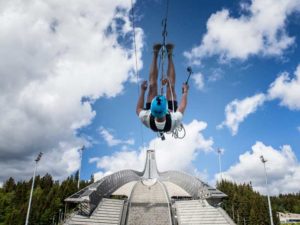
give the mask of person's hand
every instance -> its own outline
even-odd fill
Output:
[[[141,89],[142,91],[146,91],[148,86],[147,82],[145,79],[141,84]]]
[[[182,88],[182,93],[187,93],[189,89],[189,85],[185,83],[183,83]]]

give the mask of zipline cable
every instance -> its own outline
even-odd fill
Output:
[[[163,30],[162,33],[163,39],[161,53],[159,61],[159,66],[158,70],[159,72],[161,67],[161,78],[160,82],[161,86],[161,93],[159,94],[163,95],[164,94],[162,81],[164,80],[165,70],[164,72],[164,67],[167,49],[166,48],[166,38],[168,34],[167,29],[168,14],[169,8],[169,0],[167,0],[166,6],[165,17],[162,21]],[[138,63],[137,54],[136,34],[135,27],[135,18],[134,11],[133,0],[131,0],[131,11],[132,17],[133,39],[134,44],[135,60],[135,70],[137,82],[137,84],[139,84]],[[168,133],[172,133],[173,138],[177,138],[181,139],[185,137],[185,130],[182,124],[172,132],[166,132]],[[174,112],[174,99],[171,84],[170,86],[170,81],[167,76],[167,81],[171,91],[172,108]],[[143,130],[142,124],[140,124],[141,128],[141,134],[142,142],[145,149]],[[159,132],[158,131],[158,136],[163,140],[165,139],[163,133]],[[183,129],[184,133],[183,136],[178,135]],[[138,95],[140,95],[140,89],[139,85],[138,86]],[[186,84],[189,81],[187,80]]]
[[[159,67],[161,67],[160,92],[161,96],[162,95],[164,94],[163,90],[163,86],[162,81],[164,80],[165,74],[164,67],[166,55],[167,50],[166,49],[166,38],[168,34],[167,29],[168,16],[169,8],[169,0],[166,0],[166,7],[165,16],[162,21],[162,28],[163,26],[162,35],[163,39],[162,44],[161,54],[160,56]]]
[[[137,86],[138,92],[138,97],[140,94],[140,88],[138,84],[139,84],[140,78],[139,80],[138,67],[137,50],[136,38],[135,25],[135,18],[134,11],[133,0],[131,0],[131,12],[133,33],[134,53],[135,51],[135,70]],[[140,123],[140,127],[142,143],[143,147],[145,148],[144,138],[143,129],[142,123]]]

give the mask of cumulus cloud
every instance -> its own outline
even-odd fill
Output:
[[[300,164],[292,149],[288,144],[276,149],[271,146],[268,146],[261,142],[256,142],[252,147],[252,151],[248,151],[239,156],[239,162],[232,166],[222,174],[223,178],[240,183],[252,183],[254,189],[266,195],[267,191],[265,184],[265,176],[264,167],[260,159],[261,154],[267,160],[266,164],[266,168],[268,176],[269,190],[272,195],[276,195],[280,193],[284,193],[299,192],[300,174]]]
[[[110,131],[104,128],[105,127],[100,127],[99,130],[100,135],[101,135],[108,145],[109,146],[114,146],[123,144],[124,145],[132,145],[136,142],[133,141],[135,140],[131,138],[132,139],[124,140],[117,139],[109,132]]]
[[[31,165],[36,154],[41,151],[45,152],[44,161],[39,167],[40,171],[47,171],[59,177],[64,176],[79,168],[79,154],[77,150],[86,140],[76,136],[76,130],[90,124],[96,113],[92,108],[92,103],[102,97],[114,97],[122,92],[124,83],[132,78],[134,63],[134,48],[127,43],[132,41],[132,33],[129,20],[130,1],[75,1],[71,4],[67,1],[21,1],[14,0],[1,3],[0,12],[0,75],[0,168],[0,180],[4,180],[9,176],[13,176],[18,179],[30,178],[32,171]],[[140,28],[136,28],[138,60],[139,70],[142,66],[141,53],[143,32]]]
[[[226,119],[219,125],[216,127],[219,129],[223,128],[225,126],[231,130],[232,135],[236,135],[238,131],[239,125],[242,121],[243,122],[248,115],[255,112],[258,108],[260,106],[264,103],[266,99],[265,95],[260,93],[250,97],[248,97],[242,100],[235,99],[226,106],[225,111],[225,115]]]
[[[289,15],[296,11],[300,11],[300,0],[294,0],[278,1],[274,0],[253,0],[248,4],[242,4],[242,12],[240,16],[236,18],[230,15],[229,9],[223,9],[211,15],[207,22],[207,31],[202,40],[200,45],[195,47],[191,50],[184,53],[184,54],[193,64],[199,64],[204,57],[216,55],[222,60],[238,59],[245,60],[250,56],[259,54],[262,55],[272,56],[281,55],[285,49],[291,46],[294,42],[294,37],[290,37],[286,30],[286,22]]]
[[[268,89],[268,94],[271,99],[279,99],[280,101],[280,105],[285,106],[292,110],[300,110],[300,65],[298,65],[297,69],[296,69],[294,78],[290,78],[289,73],[285,72],[279,75],[275,81],[271,84],[269,90]]]
[[[94,181],[97,181],[101,179],[106,176],[110,175],[112,173],[108,172],[104,173],[102,171],[98,171],[100,172],[97,172],[93,174],[94,176]]]
[[[197,89],[200,90],[202,90],[204,87],[204,79],[203,74],[199,72],[200,73],[197,73],[193,74],[192,79],[193,79]]]
[[[143,168],[144,163],[145,159],[145,154],[146,156],[145,150],[139,151],[135,151],[131,150],[133,151],[118,151],[114,153],[110,156],[106,156],[100,157],[97,159],[96,164],[97,168],[101,169],[100,173],[106,174],[110,174],[117,171],[127,169],[133,169],[141,171]],[[90,161],[90,163],[92,162],[94,161]]]
[[[141,171],[144,165],[146,153],[146,149],[154,149],[156,152],[158,168],[160,171],[173,170],[188,170],[193,172],[194,168],[191,166],[199,151],[210,152],[212,149],[213,142],[212,138],[206,139],[201,132],[206,129],[207,125],[205,122],[195,120],[185,126],[186,132],[186,137],[183,139],[173,139],[170,134],[166,134],[166,141],[161,141],[157,138],[150,141],[147,147],[136,151],[132,150],[120,151],[113,153],[113,155],[90,159],[90,163],[95,163],[100,170],[100,174],[105,173],[111,173],[123,169],[133,169]]]
[[[209,181],[209,175],[207,170],[205,168],[203,171],[199,171],[199,170],[195,168],[192,172],[189,173],[194,175],[192,176],[194,176],[198,178],[202,181],[208,183]]]
[[[213,68],[211,73],[208,78],[208,81],[211,82],[215,82],[221,79],[222,79],[224,71],[223,73],[222,69],[218,68]]]
[[[259,94],[240,100],[235,99],[226,106],[225,111],[226,120],[216,127],[219,128],[223,128],[224,126],[228,127],[232,131],[232,135],[236,135],[238,131],[239,124],[244,121],[249,114],[253,113],[257,110],[259,106],[263,105],[267,101],[279,99],[280,101],[280,105],[284,106],[292,110],[300,110],[300,66],[299,64],[292,79],[287,71],[280,74],[275,80],[275,81],[271,83],[269,88],[266,92],[266,94]],[[300,130],[299,126],[297,129]]]

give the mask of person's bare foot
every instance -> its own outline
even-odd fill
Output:
[[[162,80],[162,84],[163,86],[167,84],[168,84],[168,79],[166,78]]]
[[[154,53],[158,53],[160,50],[162,46],[160,43],[157,43],[153,45],[153,51]]]
[[[170,43],[169,42],[166,46],[168,54],[168,55],[172,55],[174,47],[175,47],[174,44]]]

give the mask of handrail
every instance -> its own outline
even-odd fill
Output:
[[[128,198],[128,202],[127,206],[126,215],[125,225],[127,225],[128,221],[129,210],[131,206],[131,202],[132,196],[137,186],[141,181],[142,180],[138,181],[137,181],[135,185],[133,187],[131,193],[130,191],[130,196]]]
[[[164,185],[163,183],[162,185],[162,183],[158,181],[158,182],[163,190],[164,193],[168,204],[169,217],[170,225],[174,224],[173,223],[173,221],[171,213],[170,202],[170,198]]]
[[[122,216],[120,224],[123,225],[125,225],[127,221],[128,213],[128,208],[130,207],[128,207],[130,199],[131,199],[131,196],[135,186],[139,181],[136,181],[136,182],[132,187],[130,191],[129,195],[126,200],[125,200],[123,205]]]
[[[217,207],[217,209],[222,215],[225,219],[230,225],[236,225],[236,224],[227,213],[223,208],[219,207]]]

